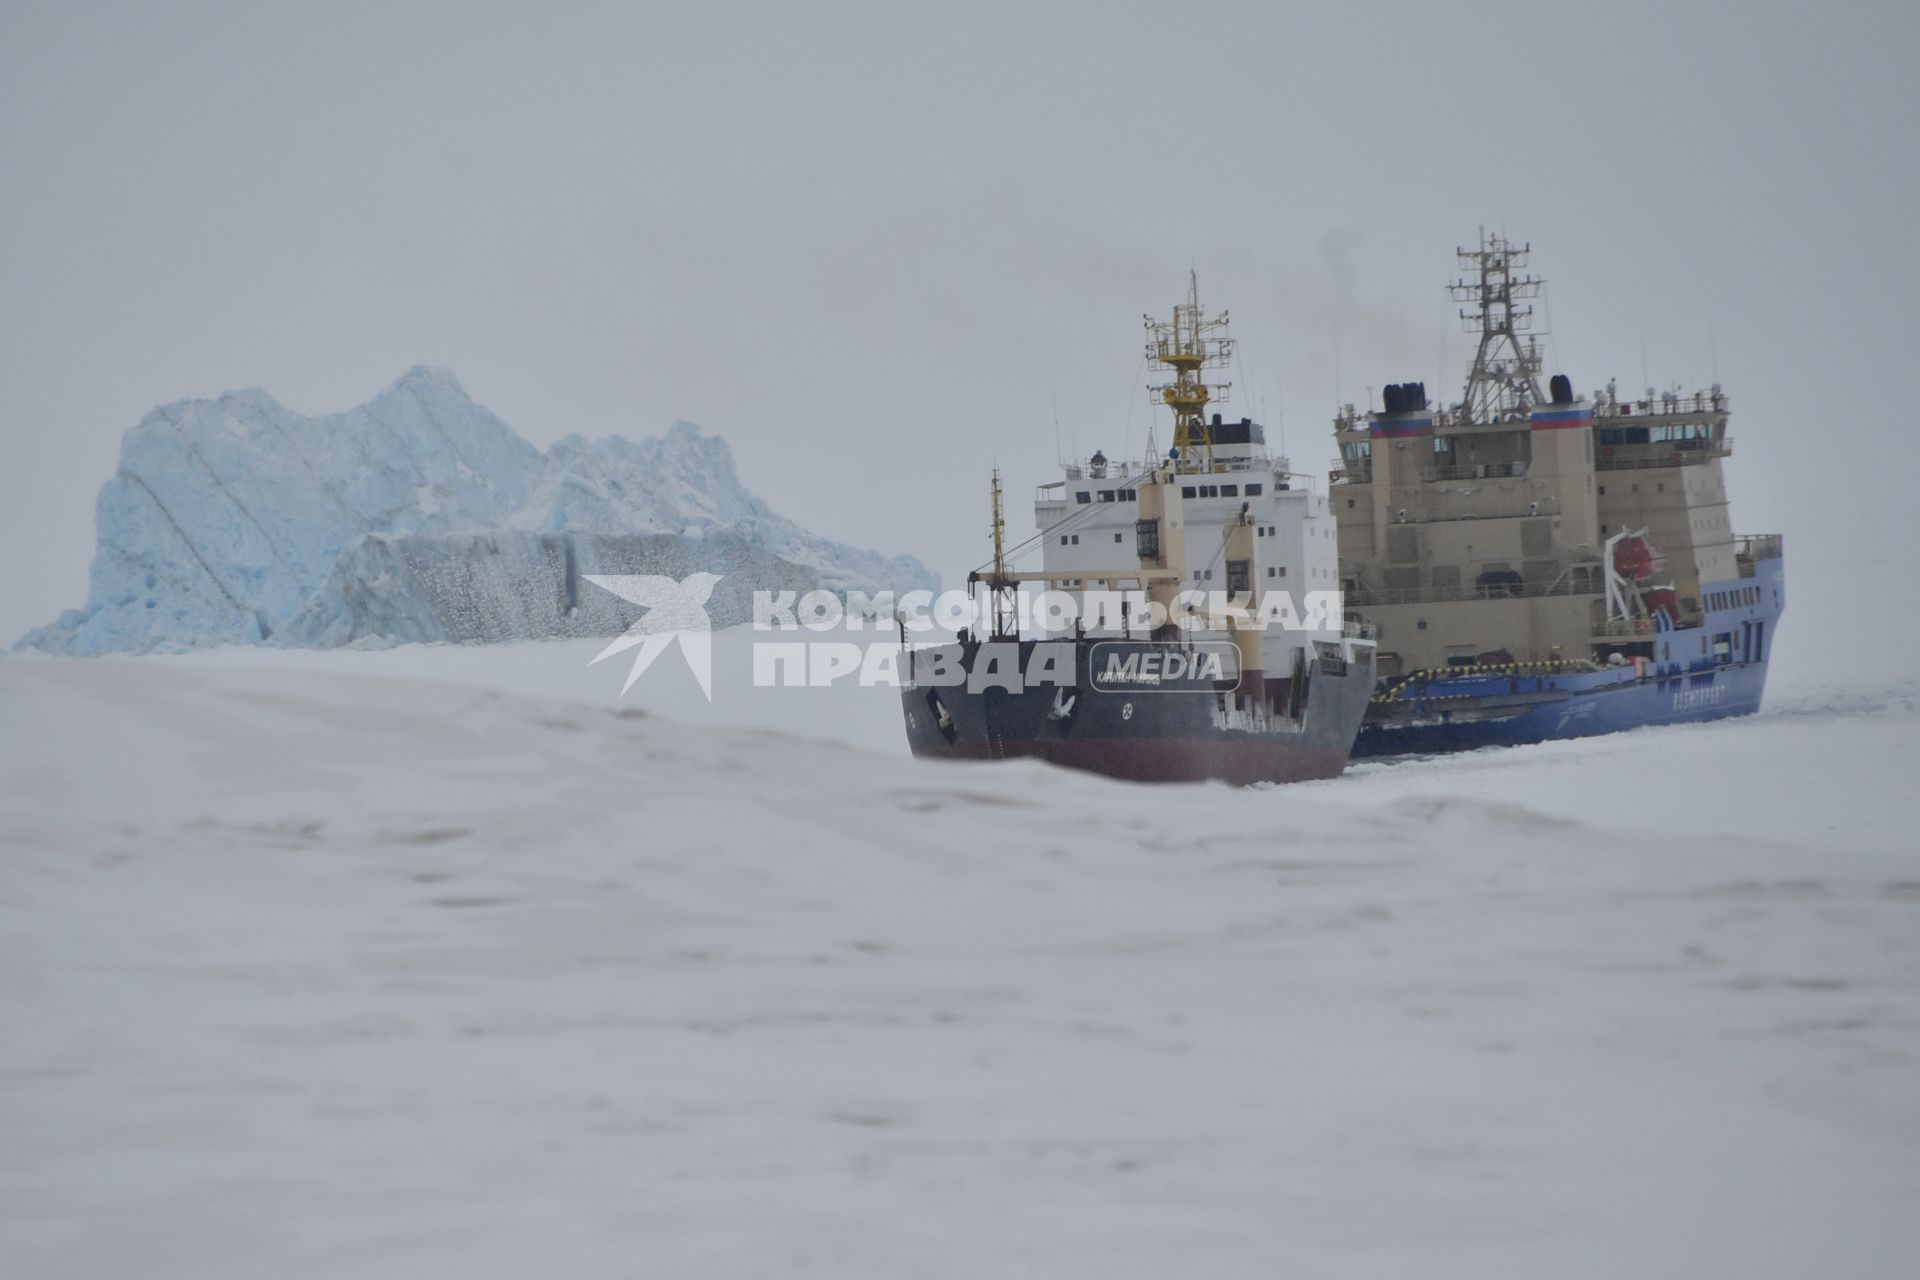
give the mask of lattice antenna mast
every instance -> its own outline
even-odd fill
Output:
[[[1174,442],[1182,470],[1211,472],[1217,470],[1206,410],[1209,403],[1224,402],[1231,383],[1203,381],[1203,370],[1229,366],[1233,350],[1233,339],[1227,336],[1228,315],[1225,311],[1210,319],[1204,315],[1197,295],[1197,277],[1191,272],[1188,300],[1175,306],[1171,323],[1145,316],[1145,327],[1150,336],[1146,346],[1147,356],[1172,370],[1173,381],[1150,386],[1173,411],[1175,419]]]
[[[1458,249],[1462,277],[1449,286],[1454,301],[1470,304],[1459,313],[1467,331],[1480,334],[1461,408],[1467,421],[1485,423],[1523,415],[1544,398],[1537,379],[1543,364],[1536,336],[1529,333],[1523,341],[1521,334],[1532,327],[1532,307],[1524,304],[1537,295],[1542,281],[1515,271],[1526,266],[1531,244],[1519,246],[1481,229],[1478,249]]]

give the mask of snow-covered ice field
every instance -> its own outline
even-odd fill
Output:
[[[1283,789],[1138,788],[1023,764],[937,767],[903,757],[890,693],[729,694],[742,640],[721,636],[711,714],[665,661],[617,708],[618,662],[587,668],[598,642],[355,653],[218,652],[175,659],[0,660],[0,1275],[11,1277],[629,1277],[1912,1276],[1920,1266],[1920,699],[1907,690],[1777,685],[1761,718],[1387,767]]]

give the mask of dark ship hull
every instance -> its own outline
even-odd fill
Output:
[[[909,743],[916,757],[984,761],[1028,757],[1130,781],[1179,782],[1218,780],[1235,785],[1331,778],[1343,772],[1374,685],[1370,647],[1354,662],[1323,652],[1285,678],[1266,680],[1259,696],[1212,681],[1173,680],[1120,687],[1104,676],[1116,662],[1186,651],[1174,643],[1090,640],[979,642],[908,651],[902,701]],[[1036,646],[1051,644],[1072,647],[1072,682],[1028,687],[974,686],[983,651],[997,644],[1019,651],[1018,670],[1029,670]],[[940,660],[968,676],[962,683],[932,683],[929,675]]]

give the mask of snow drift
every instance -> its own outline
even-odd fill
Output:
[[[0,982],[1,1275],[28,1277],[779,1277],[1103,1280],[1173,1277],[1908,1277],[1920,1247],[1913,1064],[1920,1055],[1920,891],[1909,786],[1920,716],[1881,696],[1874,714],[1770,716],[1451,758],[1272,790],[1136,787],[1025,762],[951,767],[818,744],[775,729],[714,728],[435,681],[344,676],[346,669],[512,661],[566,681],[586,675],[591,642],[386,651],[233,650],[178,660],[0,661]],[[800,690],[825,726],[867,690]],[[591,670],[607,697],[621,685],[614,663]]]
[[[118,468],[97,499],[97,549],[86,605],[23,637],[23,646],[80,655],[214,644],[331,644],[364,638],[508,639],[618,631],[618,610],[572,596],[569,564],[685,566],[735,574],[726,599],[760,585],[873,590],[932,587],[935,579],[918,561],[845,546],[813,534],[773,511],[740,484],[726,442],[682,421],[659,440],[563,438],[545,455],[471,398],[446,371],[416,367],[367,404],[345,413],[308,418],[256,388],[157,408],[126,435]]]

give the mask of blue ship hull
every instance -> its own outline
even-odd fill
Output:
[[[1774,628],[1784,607],[1783,561],[1760,561],[1753,577],[1707,586],[1708,599],[1757,597],[1750,603],[1707,610],[1702,627],[1659,631],[1653,636],[1657,660],[1638,673],[1632,666],[1594,670],[1554,670],[1544,664],[1437,671],[1404,682],[1374,699],[1353,750],[1354,758],[1439,753],[1597,735],[1648,726],[1708,721],[1753,713],[1760,709]]]

